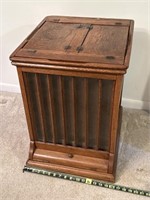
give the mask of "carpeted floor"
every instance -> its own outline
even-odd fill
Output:
[[[133,200],[138,200],[147,199],[147,197],[140,196],[93,186],[45,176],[28,173],[22,173],[22,170],[28,155],[28,151],[27,151],[29,142],[28,133],[22,101],[21,95],[15,93],[1,92],[0,101],[0,149],[0,200],[117,200],[124,200],[128,199]],[[123,119],[121,133],[121,137],[117,170],[117,180],[116,184],[132,187],[145,190],[150,190],[150,116],[148,112],[142,110],[124,109],[123,114]]]

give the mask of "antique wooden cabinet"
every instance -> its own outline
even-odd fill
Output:
[[[133,30],[133,20],[89,18],[50,16],[45,18],[14,52],[10,57],[12,64],[16,66],[18,73],[25,110],[30,138],[30,144],[29,157],[27,161],[27,166],[58,171],[96,179],[101,179],[107,181],[115,181],[115,173],[117,154],[117,146],[119,135],[119,129],[121,120],[121,98],[123,81],[123,77],[128,67],[131,49]]]

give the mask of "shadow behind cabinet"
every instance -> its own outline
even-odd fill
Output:
[[[14,52],[10,57],[12,64],[17,66],[18,74],[23,98],[30,138],[30,143],[29,158],[27,161],[27,166],[58,171],[101,180],[115,182],[115,171],[118,147],[117,147],[121,115],[121,95],[122,91],[123,77],[128,67],[132,41],[133,27],[133,21],[131,20],[82,18],[70,17],[50,16],[45,18]]]

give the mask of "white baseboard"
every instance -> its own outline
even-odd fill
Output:
[[[122,106],[124,107],[131,108],[140,109],[149,110],[150,112],[150,102],[146,101],[148,102],[144,101],[136,100],[132,99],[124,98],[122,100]],[[0,83],[0,91],[4,91],[18,93],[22,92],[20,90],[20,89],[19,85],[8,84],[4,83]]]
[[[4,91],[17,93],[21,93],[20,88],[20,86],[19,85],[11,84],[4,83],[0,83],[0,91]]]
[[[131,99],[123,98],[122,101],[122,106],[124,107],[137,109],[141,109],[150,111],[150,102],[148,101],[143,101]]]

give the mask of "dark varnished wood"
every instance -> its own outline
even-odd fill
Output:
[[[110,153],[115,153],[116,144],[116,140],[118,127],[119,109],[120,105],[120,100],[121,94],[122,84],[123,78],[122,76],[118,76],[116,82],[114,91],[113,104],[113,108],[112,115],[111,120],[112,118],[111,125],[111,136],[110,149]]]
[[[85,118],[84,123],[84,143],[83,145],[86,149],[88,146],[88,133],[89,135],[88,130],[88,80],[86,79],[84,79],[83,85],[83,89],[84,97],[83,95],[84,99],[84,106],[85,104],[84,111],[84,120]]]
[[[64,101],[64,89],[62,88],[64,88],[61,76],[59,76],[58,79],[59,91],[60,97],[59,98],[59,102],[61,110],[62,115],[61,120],[62,118],[62,131],[61,129],[63,136],[63,142],[62,142],[65,146],[66,142],[66,128],[65,117],[65,113],[64,108],[65,110],[64,106],[65,108]]]
[[[92,170],[102,172],[107,172],[108,162],[108,160],[104,159],[100,159],[92,157],[85,156],[76,154],[65,153],[57,151],[44,150],[40,149],[36,149],[33,156],[33,160],[37,161],[41,161],[45,160],[45,162],[47,161],[51,163],[68,166],[79,168]],[[71,155],[73,156],[70,156]]]
[[[43,105],[44,107],[42,100],[42,96],[41,98],[42,92],[41,93],[42,88],[42,84],[41,86],[39,79],[39,74],[36,74],[35,77],[36,88],[37,94],[37,98],[39,113],[41,125],[42,131],[42,138],[44,142],[46,142],[45,123],[45,117],[43,111]]]
[[[98,105],[97,110],[98,108],[97,124],[96,139],[96,147],[95,147],[98,151],[100,144],[100,133],[101,135],[100,125],[101,111],[101,95],[102,85],[101,80],[98,80],[98,87],[99,91],[98,96]]]
[[[71,94],[72,103],[72,107],[73,119],[72,117],[73,123],[73,132],[74,142],[73,146],[76,146],[77,137],[76,132],[76,94],[74,82],[74,78],[71,78],[71,92],[70,90]]]
[[[133,30],[134,22],[131,20],[75,17],[49,16],[44,19],[11,55],[10,57],[12,64],[17,66],[18,73],[28,125],[30,140],[29,160],[27,162],[28,166],[36,167],[63,172],[96,179],[102,179],[106,181],[115,181],[115,176],[121,119],[121,101],[123,81],[123,77],[129,65],[132,42]]]
[[[38,32],[37,30],[36,37],[34,35],[23,47],[17,54],[17,56],[34,58],[45,58],[53,60],[64,60],[73,61],[77,60],[83,62],[95,62],[108,63],[123,64],[124,60],[124,56],[126,48],[126,44],[127,40],[129,27],[111,26],[102,26],[94,25],[91,30],[87,28],[87,25],[81,24],[81,28],[77,28],[80,24],[70,24],[54,23],[50,23],[46,22]],[[80,46],[82,46],[83,50],[79,52],[77,49]],[[112,57],[114,59],[108,59]]]
[[[27,123],[29,132],[29,136],[31,141],[34,141],[36,137],[35,136],[31,120],[31,115],[29,107],[30,107],[30,104],[27,98],[27,95],[25,85],[23,76],[20,68],[17,68],[18,75],[21,89],[21,93],[22,93],[23,100],[25,111],[26,117],[27,119]]]
[[[74,154],[75,153],[79,155],[83,155],[92,157],[96,157],[106,159],[110,158],[109,157],[109,153],[105,151],[106,152],[102,151],[97,151],[93,149],[87,149],[80,147],[77,148],[73,146],[64,146],[59,144],[47,143],[46,144],[42,142],[36,141],[35,140],[35,144],[36,148],[41,149],[56,151],[58,150],[58,151],[66,153],[70,153]]]
[[[116,141],[115,153],[109,153],[109,160],[108,169],[108,173],[114,174],[115,177],[116,171],[117,159],[118,155],[117,152],[119,144],[119,141],[121,129],[122,116],[122,112],[123,108],[121,106],[121,101],[120,104],[119,114],[118,121],[118,127]]]
[[[110,25],[115,26],[113,25],[119,26],[117,25],[123,26],[127,26],[129,25],[131,20],[120,19],[104,18],[98,18],[78,17],[62,16],[48,16],[43,20],[47,21],[51,21],[61,23],[61,22],[64,23],[68,23],[68,22],[77,24],[81,23],[88,24],[105,25]]]
[[[75,18],[65,17],[60,19],[51,17],[50,21],[48,17],[40,23],[33,32],[23,43],[11,56],[11,60],[15,61],[20,57],[24,57],[24,61],[30,59],[30,61],[40,58],[53,61],[72,61],[75,63],[82,62],[83,64],[88,62],[89,63],[117,64],[119,69],[121,69],[124,62],[124,57],[126,53],[130,54],[131,44],[126,40],[130,39],[132,42],[133,20],[101,19]],[[82,45],[83,51],[78,52],[77,48]],[[129,60],[129,56],[126,56],[126,64]],[[93,28],[91,29],[86,28],[90,25]],[[91,52],[91,48],[95,50]],[[98,45],[100,48],[96,49]],[[92,22],[89,24],[90,20]],[[69,46],[69,48],[65,47]]]
[[[30,141],[29,155],[29,159],[32,160],[33,159],[33,155],[35,150],[35,145],[34,141]]]
[[[105,77],[108,73],[108,75],[123,74],[127,71],[125,69],[121,70],[115,69],[111,70],[113,69],[105,69],[105,67],[104,67],[101,69],[94,69],[90,67],[86,67],[86,66],[85,64],[83,68],[82,69],[82,64],[81,64],[79,69],[79,66],[77,67],[70,66],[66,67],[67,66],[50,65],[36,64],[36,67],[38,67],[34,70],[38,70],[38,68],[43,69],[49,69],[47,68],[53,69],[57,69],[57,71],[55,71],[56,74],[58,70],[63,70],[62,73],[66,74],[65,73],[66,70],[68,74],[70,70],[72,74],[73,71],[79,74],[79,72],[85,72],[89,73],[88,77],[89,75],[90,77],[90,73],[97,73],[97,76],[100,76],[102,73],[104,76]],[[33,64],[23,63],[14,62],[11,64],[18,66],[22,66],[27,68],[32,66],[34,69],[35,65],[32,63]],[[33,70],[31,69],[30,69],[31,71]],[[117,65],[116,66],[117,68]],[[82,73],[81,74],[82,76]]]
[[[53,138],[53,142],[55,145],[56,141],[56,127],[55,129],[56,124],[54,112],[54,104],[53,100],[54,102],[52,92],[53,89],[51,85],[51,77],[50,79],[49,75],[47,75],[47,82],[48,90],[49,104],[47,105],[49,108],[50,113],[51,117],[52,132]]]
[[[134,22],[132,19],[130,22],[130,26],[128,34],[128,42],[126,47],[126,51],[124,65],[128,67],[129,65],[131,50],[133,38],[134,23]]]
[[[33,65],[36,61],[37,65],[37,67],[42,68],[47,68],[55,66],[55,67],[57,66],[59,70],[59,66],[60,67],[64,69],[73,70],[74,68],[74,71],[81,71],[81,69],[84,71],[88,71],[90,70],[94,72],[95,69],[102,70],[98,72],[113,74],[119,73],[117,74],[123,74],[126,72],[126,68],[128,68],[124,65],[113,64],[97,63],[91,63],[73,62],[59,61],[44,59],[34,58],[26,58],[26,62],[24,64],[24,58],[20,57],[15,57],[15,60],[12,56],[11,58],[13,66],[14,65],[29,66],[29,62],[31,66],[35,66]]]
[[[110,80],[116,80],[116,75],[114,74],[102,74],[105,72],[98,73],[98,70],[97,73],[88,73],[88,71],[80,72],[79,71],[74,73],[70,70],[66,70],[60,69],[62,70],[57,69],[57,70],[53,68],[51,70],[51,66],[50,68],[42,69],[44,68],[37,68],[33,67],[31,69],[28,65],[28,67],[22,67],[22,65],[17,67],[19,67],[20,68],[21,66],[22,72],[32,72],[45,74],[58,75],[60,74],[64,76],[68,76],[81,77],[94,78]]]
[[[29,160],[28,159],[27,166],[28,166],[32,167],[45,169],[48,170],[53,170],[55,169],[57,171],[66,173],[90,178],[103,180],[105,181],[114,182],[115,180],[115,178],[113,174],[106,173],[87,169],[84,169],[66,166],[65,165],[61,165],[45,162],[43,163],[39,161]]]

